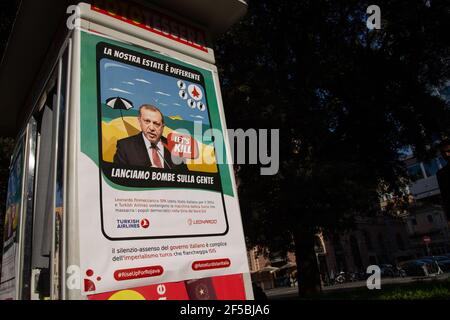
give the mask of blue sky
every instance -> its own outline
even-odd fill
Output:
[[[206,125],[210,125],[210,122],[207,110],[201,111],[197,108],[193,109],[188,106],[188,101],[191,97],[185,100],[180,97],[180,89],[177,84],[180,79],[132,66],[105,58],[100,61],[101,79],[101,100],[103,104],[109,98],[119,96],[128,99],[132,102],[136,110],[143,104],[152,104],[159,108],[165,116],[181,116],[183,120],[192,121],[200,121]],[[207,106],[205,92],[203,86],[196,84],[202,90],[203,98],[199,101]],[[182,79],[186,87],[186,91],[192,83]]]

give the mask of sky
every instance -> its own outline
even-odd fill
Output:
[[[131,101],[136,110],[143,104],[151,104],[159,108],[165,116],[181,116],[183,120],[192,121],[200,121],[206,125],[210,125],[207,109],[200,110],[198,104],[199,102],[207,106],[205,92],[204,88],[200,85],[196,84],[200,92],[201,100],[197,101],[187,94],[185,99],[181,98],[179,85],[184,85],[186,93],[193,83],[183,80],[181,84],[179,79],[176,78],[108,59],[104,58],[100,61],[101,83],[101,100],[104,104],[108,98],[115,97],[121,97]],[[191,108],[188,104],[189,99],[195,102],[195,108]],[[122,114],[126,115],[126,111]]]

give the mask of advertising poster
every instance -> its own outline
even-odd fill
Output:
[[[80,133],[80,147],[78,159],[81,266],[85,276],[83,292],[91,294],[164,283],[248,273],[247,257],[238,202],[232,184],[232,169],[226,162],[226,150],[223,140],[216,139],[217,133],[222,134],[225,130],[217,97],[213,71],[191,65],[161,54],[112,41],[89,33],[81,32]]]
[[[22,200],[23,170],[23,161],[24,153],[22,139],[16,148],[12,160],[8,184],[5,219],[4,224],[3,254],[2,263],[0,289],[0,300],[11,300],[15,299],[16,289],[16,268],[18,256],[18,252],[19,230],[18,231]]]

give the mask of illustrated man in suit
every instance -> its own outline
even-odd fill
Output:
[[[139,114],[138,119],[141,130],[140,134],[126,138],[117,141],[117,150],[114,157],[114,164],[126,166],[137,166],[159,168],[163,169],[184,170],[188,170],[185,164],[181,159],[171,155],[171,153],[167,148],[167,140],[162,135],[165,126],[163,114],[159,109],[151,105],[142,105],[139,109]]]

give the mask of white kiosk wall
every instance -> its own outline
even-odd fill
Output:
[[[68,200],[70,204],[67,223],[67,265],[79,265],[82,279],[80,290],[68,290],[68,298],[94,297],[99,294],[164,283],[179,284],[176,298],[201,299],[196,293],[199,286],[212,288],[225,281],[239,289],[241,299],[252,298],[244,236],[228,144],[212,138],[211,133],[220,134],[228,141],[216,67],[212,64],[177,50],[183,45],[193,49],[192,43],[187,44],[150,30],[143,26],[87,5],[81,5],[81,28],[75,31],[74,36],[68,153]],[[160,153],[163,168],[151,168],[151,154],[145,154],[145,139],[139,119],[139,108],[143,105],[151,105],[158,108],[164,122]],[[125,149],[142,148],[134,154],[127,154],[127,161],[119,161],[118,143]],[[166,153],[175,154],[185,162],[185,166],[175,166],[166,160]],[[227,290],[215,292],[211,288],[209,298],[226,298]],[[212,49],[200,50],[207,61],[213,61]],[[147,156],[150,161],[148,167],[140,161]],[[196,282],[188,279],[204,279]]]

